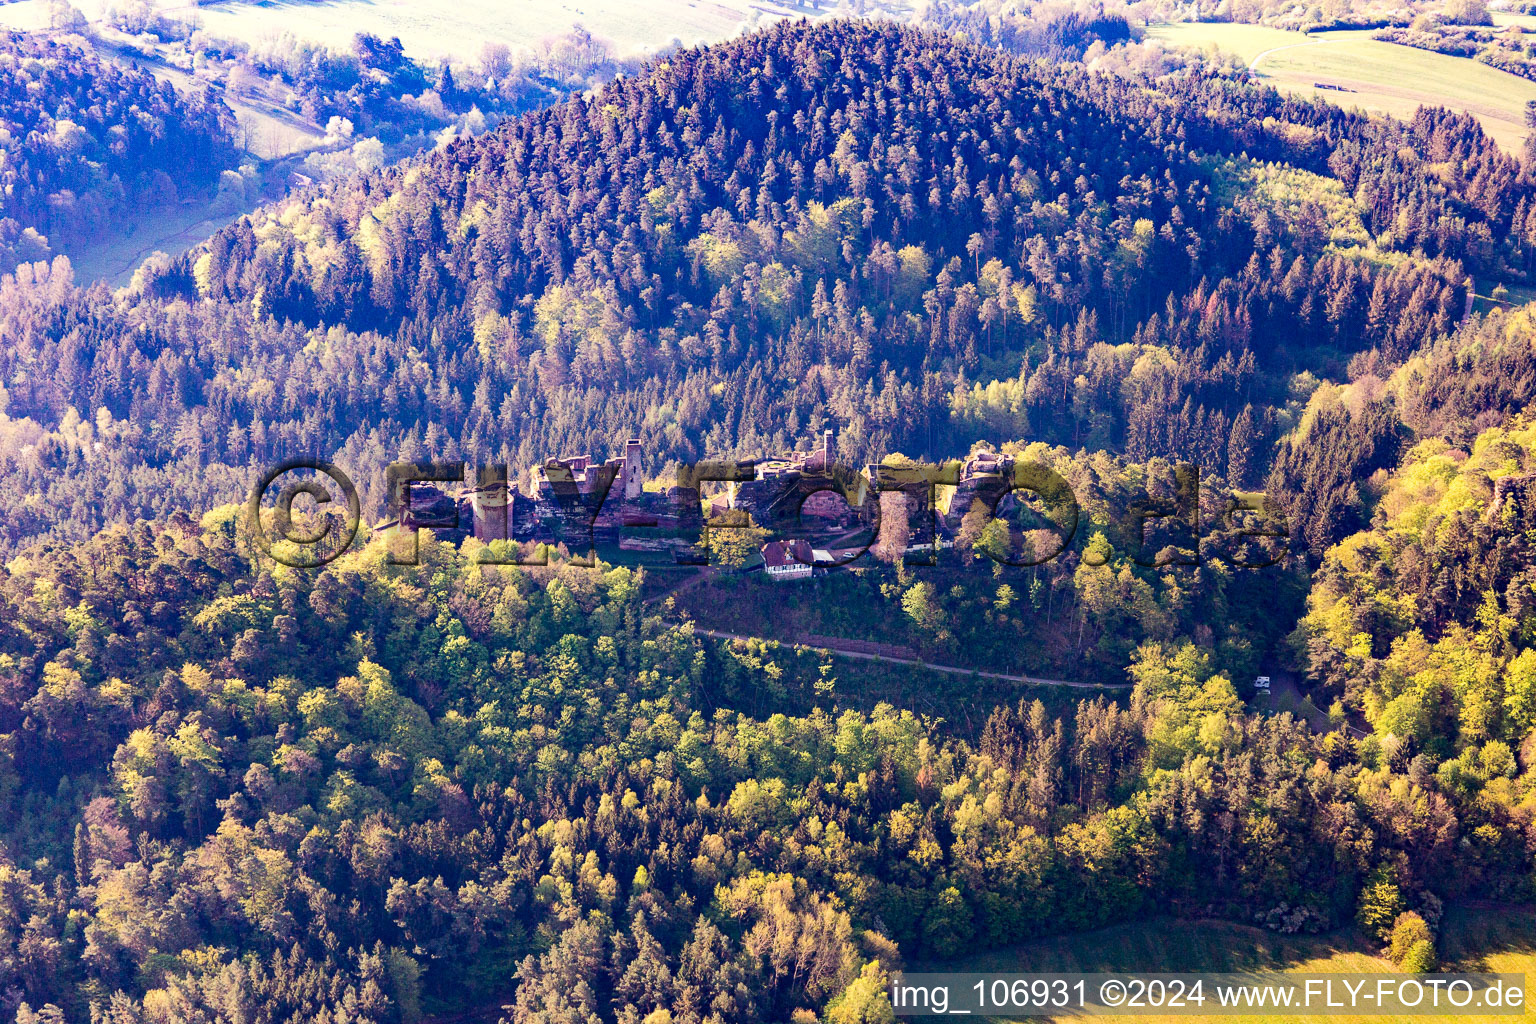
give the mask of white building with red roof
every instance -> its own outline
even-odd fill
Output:
[[[787,581],[809,578],[813,573],[814,552],[809,543],[802,539],[774,541],[764,545],[761,550],[765,571],[770,579],[776,581]]]

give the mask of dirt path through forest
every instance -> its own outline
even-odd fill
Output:
[[[801,644],[797,641],[778,640],[782,643],[796,644],[822,650],[843,657],[919,667],[952,675],[971,676],[1020,684],[1065,687],[1097,691],[1130,689],[1130,684],[1104,684],[1003,673],[939,664],[915,658],[907,658],[842,648],[827,644],[823,637],[823,643]],[[763,637],[695,627],[696,633],[718,639],[773,640],[778,638]]]

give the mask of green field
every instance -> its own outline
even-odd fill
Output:
[[[1261,26],[1217,23],[1182,23],[1151,26],[1147,35],[1181,46],[1223,51],[1244,60],[1262,78],[1279,89],[1323,97],[1345,108],[1354,107],[1407,119],[1422,105],[1441,105],[1474,114],[1507,152],[1518,152],[1525,137],[1524,111],[1526,102],[1536,99],[1536,83],[1473,61],[1371,39],[1369,32],[1330,32],[1307,35]],[[1316,88],[1319,84],[1339,87],[1346,91]]]
[[[1518,308],[1536,301],[1536,288],[1520,285],[1506,284],[1508,295],[1501,301],[1495,301],[1487,292],[1492,291],[1492,285],[1480,282],[1479,291],[1474,300],[1473,312],[1484,313],[1500,307],[1507,309]]]
[[[1400,973],[1398,966],[1379,956],[1361,933],[1351,929],[1319,936],[1285,935],[1227,922],[1163,919],[1039,941],[941,965],[913,965],[914,970],[997,972],[1217,972],[1284,971],[1292,973]],[[1475,909],[1448,908],[1441,928],[1442,971],[1536,974],[1536,912],[1525,909]],[[1195,1021],[1314,1021],[1336,1024],[1426,1020],[1430,1017],[1356,1016],[1308,1017],[1258,1014],[1234,1016],[1096,1016],[1091,1019],[1148,1022]],[[1511,1021],[1522,1017],[1513,1015],[1477,1017],[1483,1021]],[[1057,1020],[1083,1020],[1087,1017],[1061,1017]]]
[[[836,8],[837,3],[789,0],[692,0],[661,4],[648,0],[462,0],[451,5],[419,0],[237,0],[200,4],[166,0],[158,9],[167,16],[195,20],[213,35],[255,44],[287,34],[341,48],[349,47],[356,32],[400,38],[408,55],[417,60],[476,60],[486,42],[501,42],[515,47],[536,45],[543,38],[562,34],[576,24],[611,40],[621,56],[656,49],[676,38],[686,45],[715,42],[735,35],[744,26],[781,17],[823,14]],[[47,26],[47,0],[20,0],[0,6],[0,24],[32,30]],[[116,0],[76,0],[75,6],[93,21],[100,19]]]
[[[1175,23],[1148,26],[1147,35],[1183,47],[1228,53],[1250,63],[1264,51],[1305,41],[1307,37],[1300,34],[1266,26],[1228,23]]]
[[[1526,30],[1536,30],[1536,15],[1526,14],[1519,14],[1506,11],[1493,11],[1492,18],[1495,26],[1502,27],[1514,25]]]

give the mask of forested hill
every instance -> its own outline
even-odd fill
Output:
[[[667,58],[641,74],[402,167],[310,192],[239,222],[184,259],[147,265],[123,292],[74,288],[66,262],[23,264],[0,291],[0,1020],[109,1024],[203,1021],[398,1024],[496,1015],[513,1024],[726,1024],[889,1021],[888,972],[1058,932],[1170,913],[1310,933],[1355,923],[1413,970],[1432,968],[1443,900],[1531,898],[1536,776],[1535,428],[1518,418],[1536,388],[1530,312],[1463,318],[1469,279],[1527,275],[1536,253],[1532,182],[1465,117],[1427,109],[1407,123],[1364,120],[1195,65],[1148,83],[1029,62],[915,29],[836,22],[792,25]],[[1056,468],[1083,502],[1082,540],[1047,567],[990,576],[975,561],[1001,539],[973,505],[950,565],[782,585],[727,572],[704,584],[742,602],[829,603],[850,579],[946,652],[1040,651],[1133,683],[1130,699],[992,706],[974,678],[927,676],[761,640],[712,642],[644,602],[637,570],[483,565],[483,545],[422,538],[420,567],[389,564],[380,537],[309,573],[250,558],[235,524],[255,470],[296,454],[335,453],[378,505],[383,466],[399,456],[533,459],[644,437],[655,461],[774,448],[834,428],[843,457],[959,454],[981,437]],[[1200,521],[1209,541],[1239,488],[1268,483],[1321,563],[1292,647],[1341,730],[1314,731],[1287,714],[1251,713],[1240,692],[1280,648],[1308,566],[1239,573],[1220,549],[1192,572],[1138,566],[1112,512],[1176,482],[1161,455],[1206,469]],[[923,688],[924,707],[966,711],[965,729],[878,700],[897,684]]]
[[[123,528],[12,560],[0,574],[0,1011],[24,1024],[211,1022],[405,1024],[467,1012],[516,1024],[888,1022],[887,971],[1059,932],[1163,913],[1251,921],[1286,934],[1358,923],[1383,939],[1407,918],[1428,941],[1444,898],[1530,898],[1532,655],[1522,654],[1507,692],[1482,670],[1506,663],[1516,619],[1489,618],[1498,649],[1448,636],[1407,701],[1348,694],[1382,728],[1406,720],[1402,738],[1312,732],[1289,716],[1252,715],[1208,650],[1172,632],[1131,652],[1129,708],[1095,697],[1053,715],[1040,703],[995,707],[974,743],[928,719],[885,704],[860,712],[858,664],[771,643],[714,644],[645,610],[635,571],[484,566],[428,536],[421,567],[387,565],[382,539],[312,574],[254,564],[236,541],[233,507]],[[1347,550],[1315,610],[1317,657],[1368,658],[1348,636],[1354,599],[1370,582],[1350,579]],[[1156,618],[1159,610],[1124,567],[1080,576],[1082,610],[1125,603]],[[1417,672],[1426,659],[1422,637],[1398,659],[1391,668]],[[941,699],[960,698],[971,682],[927,680]],[[1406,680],[1398,671],[1372,688],[1391,698]],[[1385,646],[1393,626],[1378,618],[1374,638]],[[1458,679],[1456,658],[1479,663]]]
[[[124,213],[176,202],[213,185],[235,159],[233,114],[223,103],[206,95],[185,97],[147,71],[99,60],[77,45],[0,30],[0,272],[9,272],[21,261],[38,260],[81,238],[119,233]]]
[[[1467,275],[1521,271],[1532,262],[1531,187],[1470,118],[1425,110],[1410,125],[1368,120],[1193,67],[1146,84],[1020,59],[933,32],[842,21],[783,25],[715,47],[675,53],[639,74],[416,162],[307,194],[243,220],[172,266],[147,267],[129,296],[77,291],[41,267],[0,290],[7,428],[0,440],[0,466],[18,482],[0,508],[10,547],[37,536],[84,536],[102,523],[235,499],[259,466],[301,452],[338,453],[377,511],[383,466],[400,455],[505,458],[515,465],[643,437],[659,474],[667,460],[777,449],[830,426],[850,462],[892,451],[950,457],[978,438],[1020,438],[1190,460],[1241,485],[1263,480],[1272,440],[1291,427],[1307,392],[1292,379],[1301,368],[1338,379],[1356,354],[1388,369],[1462,315]]]

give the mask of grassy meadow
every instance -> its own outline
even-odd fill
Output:
[[[990,972],[1131,972],[1139,970],[1219,972],[1282,971],[1290,973],[1401,973],[1400,967],[1380,956],[1366,937],[1353,928],[1320,936],[1280,934],[1228,922],[1163,919],[1042,940],[943,965],[913,965],[914,969]],[[1446,911],[1439,936],[1443,971],[1523,974],[1536,977],[1536,913],[1531,910],[1452,907]],[[1315,1021],[1319,1024],[1385,1024],[1395,1020],[1422,1021],[1430,1016],[1301,1016],[1280,1013],[1270,1015],[1174,1016],[1094,1016],[1092,1020],[1149,1022],[1234,1021]],[[1509,1021],[1522,1019],[1522,1015],[1478,1016],[1477,1021]],[[1084,1020],[1081,1016],[1052,1019]]]
[[[1525,136],[1524,111],[1526,102],[1536,99],[1536,83],[1469,59],[1449,56],[1372,39],[1369,32],[1347,31],[1304,34],[1261,26],[1214,23],[1181,23],[1152,26],[1147,35],[1181,46],[1225,51],[1247,62],[1258,75],[1279,89],[1310,95],[1321,95],[1336,104],[1407,119],[1422,105],[1442,105],[1474,114],[1506,151],[1519,151]],[[1345,91],[1317,88],[1319,84],[1339,87]]]
[[[817,4],[810,0],[697,0],[660,4],[647,0],[464,0],[451,4],[417,0],[236,0],[197,5],[168,0],[158,8],[168,16],[194,19],[215,36],[256,43],[288,33],[335,47],[348,47],[357,32],[400,38],[407,54],[417,60],[474,59],[488,40],[531,47],[543,38],[567,32],[574,23],[613,41],[621,56],[655,49],[676,38],[686,45],[710,43],[735,35],[743,24],[783,16],[813,15],[835,7],[835,3]],[[0,7],[0,22],[31,29],[46,27],[47,0],[20,0]],[[92,21],[100,19],[116,0],[76,0],[75,5]]]
[[[1473,308],[1475,313],[1486,313],[1495,308],[1513,309],[1521,307],[1536,301],[1536,287],[1524,285],[1504,284],[1508,293],[1499,300],[1494,299],[1491,294],[1494,285],[1501,282],[1479,281]]]

